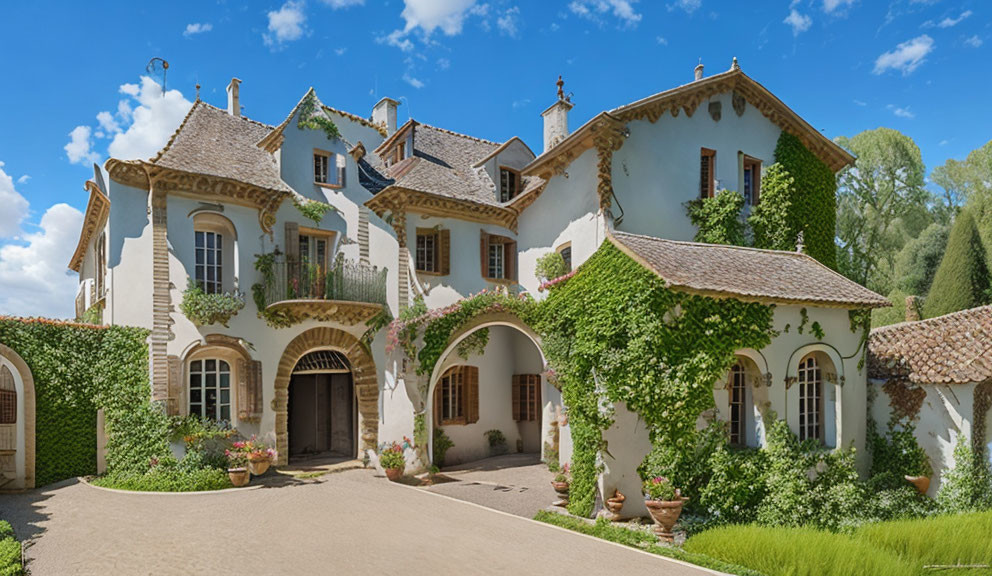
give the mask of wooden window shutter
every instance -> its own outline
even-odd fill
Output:
[[[342,165],[337,167],[337,184],[342,187],[346,186],[346,167]]]
[[[180,402],[183,395],[182,392],[183,387],[182,378],[181,362],[179,357],[174,355],[169,355],[167,358],[168,378],[167,383],[167,394],[166,411],[168,416],[176,416],[180,414]]]
[[[478,381],[479,372],[478,367],[470,366],[465,366],[463,369],[463,396],[465,400],[465,408],[464,413],[468,424],[478,422],[479,418],[479,404]]]
[[[239,419],[249,421],[258,421],[262,415],[262,367],[260,361],[247,361],[243,359],[238,359],[238,383],[237,406]]]
[[[511,280],[517,280],[516,261],[517,244],[516,241],[507,241],[504,245],[504,264],[505,268],[504,273],[505,278]]]
[[[435,427],[440,425],[443,420],[442,407],[442,381],[438,381],[435,388],[433,399],[433,412],[434,416],[433,423]]]
[[[512,375],[512,416],[513,420],[518,422],[522,420],[521,415],[521,395],[522,397],[521,375]]]
[[[489,236],[485,231],[481,231],[480,246],[480,254],[481,274],[483,278],[488,278],[488,258]]]
[[[538,373],[532,376],[534,385],[536,402],[535,403],[535,419],[539,421],[542,419],[543,406],[542,401],[542,386],[541,377]]]
[[[440,249],[439,247],[440,273],[443,275],[450,275],[450,230],[444,229],[440,231]]]
[[[286,258],[288,263],[296,263],[299,259],[299,224],[295,222],[285,222],[285,250]]]

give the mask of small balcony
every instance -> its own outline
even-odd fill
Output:
[[[330,267],[318,266],[307,262],[287,261],[284,255],[274,257],[271,279],[261,285],[267,305],[265,311],[267,316],[279,318],[284,325],[292,325],[307,319],[338,322],[348,326],[368,321],[387,307],[387,270],[340,258]]]

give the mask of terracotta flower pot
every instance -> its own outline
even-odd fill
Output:
[[[232,484],[236,487],[242,487],[247,485],[250,480],[250,474],[248,468],[232,468],[228,470],[229,478]]]
[[[905,479],[917,489],[919,493],[925,495],[929,488],[931,480],[929,477],[923,476],[905,476]]]
[[[250,461],[248,466],[250,471],[252,475],[259,476],[263,474],[267,471],[271,464],[271,460],[267,459],[262,460],[254,460]]]
[[[387,477],[390,481],[395,482],[399,481],[403,476],[404,468],[389,468],[385,470],[385,472]]]
[[[622,493],[617,490],[615,490],[614,496],[606,500],[605,506],[610,513],[613,520],[619,520],[621,517],[621,512],[626,498]]]
[[[646,500],[646,505],[652,518],[656,524],[655,531],[660,540],[667,542],[674,542],[674,535],[672,531],[681,513],[683,505],[683,499],[670,501],[650,500]]]
[[[551,483],[554,489],[559,495],[563,497],[567,497],[570,487],[569,482],[562,482],[552,481]]]

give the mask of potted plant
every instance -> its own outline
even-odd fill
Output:
[[[615,488],[614,495],[606,500],[605,505],[611,515],[611,519],[616,521],[622,518],[620,514],[625,500],[625,495]]]
[[[386,475],[389,480],[395,482],[399,480],[403,475],[405,468],[405,458],[402,446],[393,441],[391,444],[385,444],[380,448],[379,457],[380,464],[385,470]]]
[[[673,528],[681,513],[684,501],[689,500],[682,497],[679,489],[674,486],[667,477],[657,476],[644,481],[643,486],[647,507],[652,518],[656,524],[655,531],[661,541],[672,542],[674,539]]]
[[[236,448],[233,450],[227,450],[225,453],[228,459],[228,472],[231,483],[236,487],[241,487],[247,485],[250,480],[250,473],[247,467],[248,461],[247,454]]]
[[[559,502],[556,502],[556,505],[563,506],[567,504],[568,500],[570,485],[570,470],[569,465],[567,462],[557,473],[551,483],[554,489],[560,498]]]

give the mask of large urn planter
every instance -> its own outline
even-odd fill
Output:
[[[263,474],[267,471],[271,464],[271,460],[267,459],[263,459],[259,460],[249,460],[248,467],[252,475],[259,476]]]
[[[626,497],[618,490],[614,490],[614,496],[606,500],[605,505],[610,514],[610,520],[617,521],[621,519],[621,513]]]
[[[250,471],[246,468],[229,468],[228,470],[229,478],[233,486],[238,487],[246,486],[250,480]]]
[[[388,479],[393,482],[398,482],[403,476],[405,468],[386,468],[385,472]]]
[[[930,477],[924,476],[905,476],[905,479],[917,489],[920,494],[925,495],[929,488],[931,480]]]
[[[551,484],[558,496],[559,500],[555,505],[563,506],[568,503],[569,490],[570,488],[569,482],[565,481],[552,481]]]
[[[684,500],[682,499],[668,501],[656,500],[646,500],[645,503],[652,518],[656,525],[654,531],[661,541],[668,542],[674,542],[674,536],[673,529],[681,514]]]

